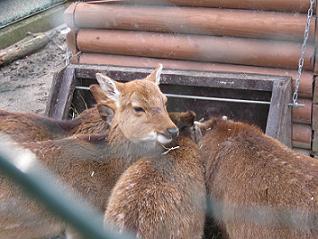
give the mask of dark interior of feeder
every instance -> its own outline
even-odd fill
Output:
[[[269,105],[257,104],[214,101],[192,99],[172,98],[168,98],[168,111],[182,111],[191,110],[197,113],[197,120],[202,118],[206,119],[210,116],[221,116],[225,115],[231,119],[238,120],[259,126],[264,132],[266,127],[267,118],[269,110]],[[160,88],[164,93],[200,96],[216,97],[251,100],[264,101],[271,101],[271,92],[261,91],[230,89],[211,88],[176,85],[161,85]],[[75,117],[84,110],[93,106],[95,102],[89,90],[76,89],[74,93],[72,103],[69,114],[69,118]],[[92,84],[97,84],[96,80],[88,79],[77,79],[77,85],[82,86],[88,86]]]

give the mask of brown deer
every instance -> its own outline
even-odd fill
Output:
[[[263,134],[260,129],[243,123],[219,119],[211,119],[203,123],[198,123],[204,135],[200,143],[202,159],[205,163],[205,175],[208,198],[212,204],[214,217],[229,239],[262,239],[275,238],[298,239],[302,238],[307,239],[318,238],[318,160],[296,153],[282,144],[278,141]]]
[[[160,76],[160,67],[144,79],[132,81],[127,83],[119,83],[101,74],[97,74],[97,79],[108,97],[116,103],[116,107],[109,131],[107,136],[75,136],[58,140],[22,144],[23,148],[28,148],[36,154],[40,161],[60,177],[62,181],[72,186],[74,192],[79,194],[91,202],[100,209],[104,210],[111,190],[116,181],[123,171],[135,160],[145,155],[156,153],[160,154],[163,149],[162,145],[167,144],[177,135],[178,129],[169,117],[165,107],[166,98],[161,92],[157,84]],[[51,216],[34,202],[26,198],[24,194],[17,187],[1,177],[0,182],[0,205],[14,204],[14,210],[7,212],[0,217],[0,238],[17,238],[22,236],[26,239],[54,235],[64,229],[65,225],[60,221]],[[76,238],[76,234],[69,231],[67,233],[69,238]],[[25,214],[29,216],[24,220]]]
[[[176,141],[178,148],[167,152],[167,154],[155,157],[149,157],[140,159],[126,170],[118,180],[111,194],[104,219],[107,224],[112,224],[119,232],[128,231],[136,235],[136,238],[150,239],[161,238],[189,239],[202,238],[205,218],[206,194],[204,177],[203,164],[200,159],[199,150],[195,142],[191,139],[192,133],[192,128],[195,115],[192,111],[183,116],[189,120],[181,122],[185,125],[180,125],[180,135]]]
[[[0,110],[0,131],[9,135],[17,142],[31,142],[65,138],[66,137],[77,134],[97,134],[104,133],[108,130],[112,115],[115,107],[112,102],[107,98],[98,85],[91,85],[90,90],[97,103],[97,106],[82,112],[79,116],[72,120],[57,120],[36,114],[26,113],[11,112]]]

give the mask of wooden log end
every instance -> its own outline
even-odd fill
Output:
[[[74,64],[79,64],[80,63],[79,60],[79,55],[77,54],[75,55],[73,55],[70,60],[71,63]]]
[[[78,2],[74,2],[76,3],[73,3],[65,10],[64,15],[64,20],[67,26],[71,28],[72,29],[76,29],[76,27],[74,19],[75,10],[78,4]]]
[[[66,38],[67,47],[71,50],[72,54],[73,55],[77,54],[78,51],[76,43],[76,32],[72,30],[71,31],[67,33]]]

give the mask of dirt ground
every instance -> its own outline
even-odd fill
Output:
[[[0,108],[12,111],[31,112],[43,114],[45,109],[52,80],[53,73],[65,66],[66,53],[65,32],[65,28],[60,28],[54,38],[42,49],[37,52],[22,59],[20,59],[6,66],[0,67]]]

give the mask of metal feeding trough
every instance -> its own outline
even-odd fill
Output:
[[[197,113],[198,119],[213,116],[225,115],[232,119],[244,121],[258,126],[268,135],[276,138],[287,145],[291,147],[291,110],[288,106],[291,100],[291,79],[287,77],[274,76],[250,74],[202,72],[188,71],[164,70],[161,76],[161,81],[160,88],[168,97],[168,111],[179,111],[192,110]],[[70,65],[59,72],[55,74],[46,111],[47,115],[56,119],[63,119],[72,117],[75,113],[79,113],[96,103],[87,89],[89,85],[97,83],[94,75],[98,72],[103,73],[116,80],[124,82],[131,80],[144,78],[153,69],[107,66],[85,65]]]

